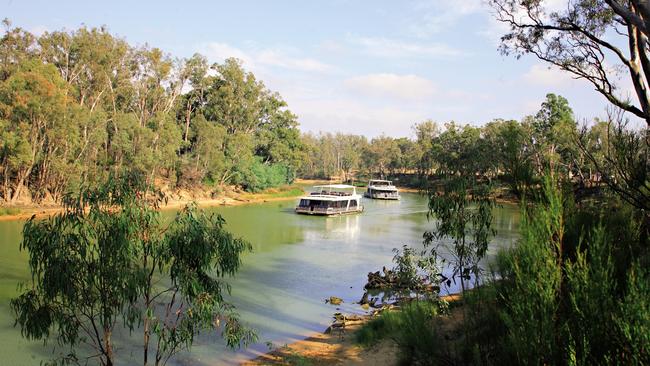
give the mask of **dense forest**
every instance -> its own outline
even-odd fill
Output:
[[[0,162],[1,198],[7,205],[25,197],[36,203],[46,200],[59,201],[64,193],[96,184],[112,172],[135,171],[147,176],[150,182],[173,189],[233,185],[254,191],[291,182],[296,176],[325,179],[362,180],[372,177],[402,178],[400,184],[422,187],[430,174],[465,170],[491,177],[503,177],[517,192],[532,175],[541,173],[548,154],[548,144],[566,171],[588,182],[593,168],[571,145],[570,140],[578,135],[577,125],[567,100],[550,93],[537,114],[518,121],[495,120],[479,127],[451,122],[442,124],[427,120],[412,126],[414,138],[381,136],[369,139],[364,136],[326,133],[299,133],[297,116],[290,111],[280,95],[271,91],[236,59],[210,65],[204,56],[197,54],[188,59],[177,59],[156,48],[145,46],[136,47],[100,28],[45,33],[38,37],[5,21],[6,30],[0,41]],[[608,132],[605,122],[596,121],[586,135],[596,156]]]
[[[102,180],[112,171],[132,170],[148,176],[150,181],[164,180],[174,187],[183,186],[225,184],[240,185],[250,191],[291,181],[301,152],[297,118],[278,94],[271,91],[235,59],[228,59],[224,63],[210,65],[204,56],[197,54],[188,59],[174,59],[159,49],[146,46],[134,47],[102,28],[81,28],[71,32],[61,31],[46,33],[37,37],[4,21],[6,29],[0,41],[0,176],[2,183],[0,195],[5,202],[14,202],[25,192],[36,202],[48,197],[56,201],[67,191]]]

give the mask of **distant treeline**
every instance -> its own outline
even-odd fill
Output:
[[[147,46],[135,47],[112,35],[104,28],[83,28],[73,31],[55,31],[36,36],[20,28],[14,28],[5,20],[6,30],[0,40],[0,201],[13,202],[28,191],[32,199],[37,202],[47,197],[56,200],[65,192],[103,180],[112,171],[133,170],[147,177],[150,182],[163,178],[173,187],[201,184],[236,184],[253,191],[292,180],[301,152],[297,117],[289,111],[281,96],[269,90],[235,59],[228,59],[224,63],[210,65],[204,56],[197,54],[188,59],[175,59],[158,49]]]
[[[509,185],[514,193],[519,194],[525,187],[538,182],[549,166],[580,184],[588,184],[598,180],[596,165],[605,160],[605,154],[613,125],[605,121],[596,120],[587,128],[579,128],[568,102],[564,97],[549,93],[536,115],[527,116],[520,121],[497,119],[479,127],[451,122],[441,125],[429,120],[413,125],[414,139],[381,136],[369,140],[363,136],[325,133],[317,135],[309,134],[303,135],[306,156],[300,167],[300,175],[324,178],[339,176],[345,179],[364,177],[393,177],[409,175],[416,177],[407,183],[415,185],[424,185],[430,179],[444,175],[476,175],[489,179],[498,179]]]

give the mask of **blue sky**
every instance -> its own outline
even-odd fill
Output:
[[[605,114],[606,101],[585,82],[577,80],[530,57],[519,59],[500,55],[497,49],[499,36],[504,32],[504,27],[492,19],[489,9],[479,0],[356,1],[352,0],[307,1],[190,1],[64,1],[0,0],[3,10],[1,17],[8,17],[14,24],[38,34],[47,31],[106,25],[111,32],[136,45],[147,43],[178,57],[188,57],[199,51],[214,63],[236,56],[271,89],[280,93],[299,117],[302,130],[354,133],[373,137],[382,134],[394,136],[411,136],[413,123],[428,119],[443,123],[451,120],[480,126],[494,118],[517,119],[536,112],[548,91],[560,94],[568,99],[579,121],[588,121]],[[623,82],[622,93],[630,89]]]

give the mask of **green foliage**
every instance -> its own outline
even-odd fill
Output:
[[[0,216],[7,215],[15,215],[20,213],[21,211],[21,210],[17,208],[7,207],[0,207]]]
[[[385,311],[378,317],[365,324],[356,334],[357,342],[367,346],[372,345],[384,339],[392,339],[400,349],[401,364],[431,365],[444,364],[448,357],[448,350],[443,348],[440,336],[435,319],[438,314],[438,303],[426,301],[413,301],[403,306],[399,311]]]
[[[250,173],[250,176],[245,179],[245,183],[242,184],[247,191],[254,192],[258,192],[271,187],[277,187],[282,185],[291,183],[293,180],[293,173],[289,167],[281,163],[271,164],[265,164],[258,157],[253,163]]]
[[[496,358],[504,362],[514,362],[524,364],[646,364],[649,359],[648,347],[650,343],[647,335],[650,325],[650,308],[648,304],[648,274],[641,263],[647,259],[647,253],[631,258],[618,252],[616,248],[622,238],[612,228],[618,217],[603,216],[602,221],[593,219],[589,225],[584,220],[567,220],[567,212],[571,213],[570,205],[562,192],[551,179],[547,177],[544,189],[545,195],[542,203],[525,212],[521,240],[501,262],[503,280],[498,286],[498,299],[502,300],[501,314],[503,334],[501,347]],[[634,250],[641,242],[632,235],[625,239],[627,251]],[[627,221],[637,221],[628,210]],[[578,244],[570,241],[578,240]]]
[[[302,156],[297,117],[289,111],[281,96],[270,91],[234,58],[212,66],[216,74],[210,75],[207,60],[199,54],[187,59],[175,60],[158,48],[130,46],[127,42],[112,35],[104,28],[82,28],[72,31],[52,31],[36,37],[7,23],[7,30],[0,38],[0,58],[4,61],[0,69],[0,199],[11,203],[26,195],[36,202],[46,199],[60,202],[66,192],[79,192],[81,187],[100,183],[110,172],[137,171],[151,184],[163,181],[172,188],[176,186],[192,187],[207,182],[223,185],[259,185],[248,180],[257,177],[252,171],[255,158],[259,157],[266,164],[282,164],[295,172]]]
[[[452,256],[450,264],[452,271],[451,277],[447,282],[448,286],[452,280],[460,279],[461,289],[465,292],[465,282],[469,280],[474,276],[475,282],[479,282],[480,269],[479,263],[486,254],[490,238],[496,234],[492,228],[492,210],[495,204],[494,199],[490,197],[490,186],[479,185],[469,178],[461,177],[448,179],[443,192],[435,191],[429,193],[429,215],[437,220],[435,230],[424,232],[424,241],[425,247],[432,247],[429,251],[431,257],[437,262],[439,256],[438,252],[441,239],[448,238],[452,241],[449,251]]]
[[[397,286],[400,288],[416,290],[421,282],[418,273],[419,257],[414,249],[404,245],[401,251],[397,248],[393,249],[394,256],[393,261],[394,265],[393,270],[397,276]]]
[[[145,197],[155,198],[139,175],[129,174],[119,179],[112,178],[98,188],[84,189],[80,195],[67,195],[65,211],[45,220],[31,219],[25,224],[21,248],[28,251],[32,280],[20,296],[12,300],[11,306],[23,336],[32,339],[55,339],[59,346],[71,347],[73,357],[80,344],[94,350],[86,357],[98,359],[101,364],[112,365],[115,357],[112,336],[119,323],[131,331],[142,328],[144,336],[144,361],[146,365],[152,344],[156,344],[154,351],[156,365],[163,365],[176,353],[191,346],[195,335],[201,331],[215,329],[224,321],[224,336],[229,346],[247,345],[255,339],[255,334],[241,325],[233,308],[223,300],[224,283],[221,278],[234,275],[239,268],[241,254],[251,249],[250,244],[234,237],[223,228],[224,220],[219,216],[208,216],[191,205],[184,209],[167,228],[160,224],[155,200],[152,204]],[[167,287],[159,289],[157,276],[168,277],[171,282]]]
[[[503,316],[508,332],[508,349],[520,363],[533,364],[554,363],[558,354],[557,346],[554,340],[557,334],[562,331],[562,324],[558,324],[555,317],[559,308],[558,299],[562,278],[560,263],[562,236],[564,232],[563,215],[563,203],[558,189],[554,187],[550,179],[545,182],[546,204],[532,209],[530,213],[524,215],[521,233],[522,237],[513,251],[508,266],[512,272],[512,290],[506,293],[506,306],[503,310]]]

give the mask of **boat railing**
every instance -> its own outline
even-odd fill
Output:
[[[344,207],[336,208],[338,207],[323,207],[297,206],[296,211],[306,212],[323,213],[332,213],[355,212],[363,209],[363,206],[356,206],[348,208]]]
[[[353,193],[343,192],[326,191],[322,191],[320,192],[311,192],[310,195],[315,196],[315,195],[322,196],[351,196],[352,194]]]

